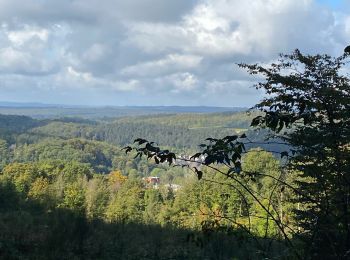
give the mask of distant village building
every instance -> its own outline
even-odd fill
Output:
[[[145,177],[144,176],[143,181],[149,185],[152,185],[154,187],[158,187],[158,186],[160,183],[160,178],[158,177],[154,177],[150,176],[152,177]]]
[[[176,192],[182,187],[180,185],[174,184],[165,184],[164,186],[168,188],[169,189],[170,189],[175,192]]]
[[[148,177],[144,177],[143,180],[149,188],[158,189],[160,184],[160,177],[155,177],[152,176]],[[182,186],[176,184],[172,184],[169,183],[165,184],[163,186],[172,191],[177,192]]]

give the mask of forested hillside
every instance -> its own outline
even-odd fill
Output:
[[[244,112],[237,113],[225,112],[226,113],[202,114],[184,114],[164,115],[133,117],[126,117],[105,121],[96,121],[73,117],[69,118],[38,120],[22,116],[2,116],[2,128],[0,125],[0,138],[7,140],[9,144],[15,144],[19,145],[36,143],[48,138],[61,139],[82,138],[88,140],[102,141],[119,146],[124,146],[131,143],[135,139],[141,136],[147,139],[152,140],[161,146],[165,146],[185,151],[189,149],[194,151],[207,137],[217,138],[238,133],[246,132],[252,140],[260,144],[251,146],[267,148],[263,141],[267,135],[266,131],[255,132],[250,129],[250,120],[258,114],[254,112],[248,114]],[[268,145],[273,150],[279,151],[287,149],[286,147],[272,143]],[[23,124],[20,122],[23,118]]]
[[[153,170],[150,165],[147,170],[141,170],[137,165],[147,161],[132,160],[132,156],[123,155],[121,148],[140,136],[153,140],[164,147],[174,148],[184,154],[189,155],[206,137],[220,137],[241,132],[248,131],[249,121],[252,116],[245,113],[221,113],[217,114],[182,114],[134,117],[127,117],[113,120],[109,122],[88,120],[74,117],[68,118],[39,120],[24,116],[15,116],[1,115],[0,136],[2,140],[2,162],[34,162],[46,160],[53,160],[74,161],[88,164],[97,172],[106,173],[117,168],[127,175],[131,168],[147,175]],[[264,137],[256,133],[254,136]]]
[[[52,137],[67,139],[72,138],[83,138],[91,140],[95,140],[111,142],[118,145],[124,145],[132,142],[133,138],[140,136],[146,136],[153,139],[161,145],[167,145],[173,147],[184,148],[195,147],[206,137],[214,135],[219,136],[236,132],[246,131],[248,129],[252,115],[248,115],[244,113],[224,113],[220,114],[194,114],[145,116],[141,117],[126,117],[119,119],[104,121],[94,121],[77,118],[66,118],[46,120],[38,120],[23,116],[1,116],[1,121],[2,137],[6,139],[12,138],[11,142],[24,143],[32,143],[43,138]]]
[[[258,259],[269,249],[271,254],[278,256],[280,250],[286,248],[279,242],[268,243],[259,237],[265,234],[258,218],[251,218],[252,212],[260,212],[254,203],[243,199],[244,190],[232,190],[230,181],[209,170],[209,182],[198,182],[195,174],[187,168],[158,164],[144,158],[135,158],[135,154],[127,154],[121,149],[139,136],[146,137],[165,147],[177,150],[184,156],[189,156],[206,137],[218,137],[247,132],[252,116],[245,113],[217,113],[213,114],[178,114],[119,118],[107,121],[94,121],[77,118],[68,118],[39,120],[23,116],[1,116],[0,167],[0,206],[3,210],[0,214],[0,254],[6,258],[28,257],[37,259],[82,257],[90,260],[98,255],[104,259],[126,257],[151,258],[155,255],[160,258],[215,258],[219,253],[220,259],[252,257]],[[274,175],[279,173],[279,161],[271,154],[258,150],[246,158],[246,167],[255,167]],[[268,179],[260,178],[249,185],[262,196],[267,196],[271,184]],[[245,233],[242,224],[250,222],[254,236]],[[271,222],[267,234],[277,234],[278,230]],[[160,182],[155,184],[146,181],[148,176],[160,178]],[[287,203],[283,207],[287,216],[289,207]],[[230,219],[220,216],[224,212]],[[265,134],[260,133],[261,140]]]

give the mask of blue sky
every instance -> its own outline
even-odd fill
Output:
[[[298,48],[305,52],[339,55],[350,40],[350,13],[348,1],[336,0],[255,0],[248,1],[232,0],[103,0],[26,0],[0,0],[0,101],[35,102],[86,105],[201,105],[224,106],[251,106],[262,97],[252,86],[256,79],[239,69],[236,64],[240,62],[254,63],[259,62],[266,64],[276,59],[278,54]]]
[[[340,10],[339,9],[342,5],[346,4],[345,0],[318,0],[319,3],[327,5],[332,8],[336,10]]]

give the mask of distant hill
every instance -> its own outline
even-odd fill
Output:
[[[32,128],[40,126],[44,124],[45,123],[26,116],[12,115],[4,115],[0,114],[0,130],[16,133],[24,132],[25,131]]]
[[[250,127],[250,122],[259,112],[253,112],[249,113],[241,112],[199,113],[177,113],[161,112],[157,111],[157,114],[150,114],[139,116],[129,116],[109,118],[105,120],[98,119],[94,120],[76,117],[78,114],[70,114],[66,117],[47,119],[34,119],[28,116],[10,115],[0,115],[0,139],[6,140],[8,144],[31,144],[40,142],[47,139],[56,139],[68,140],[74,138],[81,138],[87,140],[99,141],[118,146],[124,146],[132,143],[135,139],[140,137],[151,140],[164,147],[180,149],[181,151],[189,149],[196,150],[199,144],[203,143],[207,137],[217,138],[221,138],[228,135],[240,134],[244,131],[249,137],[249,139],[258,143],[260,147],[276,151],[287,150],[288,147],[273,144],[263,145],[267,132],[265,131],[254,132]],[[104,108],[104,110],[95,112],[93,109],[83,110],[71,110],[81,113],[83,112],[90,116],[102,116],[102,113],[111,113],[111,108]],[[54,109],[44,108],[45,113],[49,112],[57,114],[63,110],[58,109]],[[41,111],[40,108],[26,108],[19,111]],[[131,113],[129,108],[126,113]]]
[[[0,114],[13,115],[22,115],[40,119],[49,119],[67,117],[79,117],[87,119],[94,119],[123,117],[148,115],[165,114],[192,113],[210,113],[233,112],[238,112],[247,110],[247,108],[235,107],[218,107],[196,106],[95,106],[97,107],[87,106],[61,105],[57,104],[27,103],[4,102],[0,102]]]
[[[8,107],[15,108],[22,108],[47,107],[58,107],[62,105],[51,104],[47,104],[32,102],[33,103],[27,102],[23,103],[19,102],[12,102],[0,101],[0,107],[4,107],[4,108]]]

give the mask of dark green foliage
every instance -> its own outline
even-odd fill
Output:
[[[62,140],[48,139],[35,144],[18,146],[15,150],[13,160],[21,162],[42,161],[51,159],[76,162],[85,163],[92,167],[96,172],[107,173],[112,169],[113,163],[113,158],[122,152],[117,148],[104,143],[79,139]]]
[[[349,257],[350,247],[350,181],[349,177],[350,169],[350,79],[342,71],[348,68],[348,52],[336,58],[325,55],[305,55],[298,50],[289,55],[281,55],[279,62],[268,68],[257,65],[240,65],[253,74],[262,74],[266,80],[260,83],[256,87],[263,90],[269,95],[261,102],[254,107],[260,110],[265,114],[254,119],[252,124],[270,128],[291,145],[293,154],[288,165],[289,169],[300,173],[300,178],[296,178],[298,189],[303,194],[298,194],[298,202],[302,205],[297,212],[297,216],[299,228],[302,232],[298,236],[306,242],[305,247],[306,255],[311,258],[330,258],[344,259]]]
[[[212,211],[217,218],[219,213],[239,219],[237,201],[240,195],[228,186],[219,189],[219,184],[201,183],[191,181],[173,197],[159,190],[146,188],[140,180],[128,180],[117,189],[110,189],[107,175],[93,175],[88,178],[80,171],[85,167],[79,168],[70,164],[46,163],[31,164],[9,164],[0,179],[0,258],[11,259],[167,259],[227,259],[238,258],[261,259],[268,251],[270,256],[278,256],[285,246],[276,240],[266,240],[254,237],[224,219],[212,221]],[[27,184],[29,189],[17,189],[16,184],[23,174],[31,172],[31,179]],[[74,180],[66,174],[68,169],[76,174]],[[42,200],[41,194],[47,195],[46,199]],[[45,178],[48,186],[42,185]]]
[[[23,117],[26,120],[32,120],[33,124],[24,124],[28,127],[23,128],[20,121],[22,117],[15,116],[5,116],[6,121],[12,122],[10,128],[0,127],[0,137],[7,141],[9,147],[14,144],[19,145],[38,143],[46,139],[62,139],[66,140],[76,138],[101,141],[120,146],[128,145],[133,140],[140,136],[153,141],[161,146],[179,150],[197,149],[199,143],[207,137],[219,138],[224,136],[237,134],[243,132],[247,132],[251,140],[260,142],[258,145],[266,149],[268,147],[276,151],[280,151],[287,148],[280,145],[271,143],[267,145],[263,143],[264,137],[267,133],[262,131],[258,134],[249,130],[250,120],[258,113],[254,112],[249,114],[242,112],[238,113],[226,112],[228,113],[208,114],[185,114],[164,116],[164,115],[123,118],[109,121],[92,121],[83,119],[71,118],[66,118],[47,120],[35,120],[27,117]],[[247,145],[247,149],[256,146],[252,143]],[[23,129],[20,131],[11,131],[15,129]]]
[[[235,129],[225,128],[219,128],[214,130],[213,128],[203,128],[191,129],[181,126],[177,126],[162,124],[157,124],[150,122],[117,122],[115,123],[103,125],[97,129],[96,135],[98,140],[104,140],[110,143],[121,145],[125,145],[130,143],[130,140],[133,140],[140,136],[142,136],[147,139],[151,139],[155,142],[163,146],[174,147],[183,149],[184,148],[195,148],[201,140],[210,135],[218,136],[232,133]]]
[[[7,142],[4,140],[0,139],[0,170],[10,161],[10,157],[11,157],[9,148]]]
[[[0,128],[5,129],[5,130],[10,132],[15,133],[23,132],[29,129],[42,125],[42,123],[38,120],[33,119],[30,117],[25,116],[7,115],[1,115],[0,113]]]
[[[38,120],[33,119],[29,117],[24,116],[8,115],[1,115],[0,113],[0,138],[10,142],[14,142],[15,138],[15,136],[21,133],[23,133],[31,129],[32,128],[40,126],[46,123]]]

